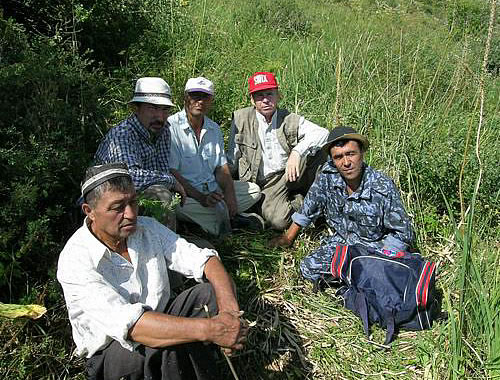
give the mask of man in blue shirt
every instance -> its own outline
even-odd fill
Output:
[[[322,247],[359,243],[376,249],[407,250],[413,242],[415,237],[410,220],[404,209],[398,190],[392,180],[384,174],[363,163],[363,156],[369,145],[368,139],[349,127],[337,127],[332,130],[323,148],[328,152],[330,157],[306,195],[302,208],[292,216],[293,222],[285,234],[271,240],[271,246],[290,246],[302,227],[306,227],[320,216],[324,216],[328,225],[333,229],[333,235],[325,238]]]
[[[169,205],[172,198],[172,192],[177,192],[181,197],[181,203],[183,203],[186,195],[183,187],[170,172],[169,160],[170,148],[170,133],[167,124],[167,118],[173,105],[171,98],[171,91],[169,86],[163,79],[155,77],[144,77],[137,80],[133,97],[130,103],[135,111],[128,118],[110,130],[100,144],[95,155],[96,164],[123,162],[127,164],[137,191],[143,193],[146,197],[160,200]],[[166,224],[175,230],[175,221],[167,220]]]
[[[214,95],[214,84],[209,80],[203,77],[189,78],[186,83],[184,95],[184,109],[168,118],[172,142],[170,154],[170,164],[171,172],[186,191],[187,195],[186,203],[177,209],[177,215],[178,219],[198,224],[207,232],[215,236],[223,236],[231,232],[232,227],[251,227],[263,229],[264,222],[262,218],[256,214],[245,214],[244,212],[255,204],[261,197],[259,186],[251,182],[233,181],[227,161],[224,149],[224,140],[219,125],[206,116],[212,104]]]

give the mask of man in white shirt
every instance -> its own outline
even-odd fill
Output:
[[[198,224],[207,232],[215,236],[222,236],[231,232],[232,227],[248,226],[260,229],[264,229],[264,220],[257,214],[245,214],[244,212],[256,203],[261,197],[259,186],[251,182],[233,181],[224,149],[224,140],[219,125],[206,116],[212,104],[214,95],[214,84],[209,80],[203,77],[191,78],[186,82],[184,96],[184,109],[167,118],[170,125],[171,145],[169,160],[171,172],[186,191],[187,198],[184,204],[177,208],[177,219],[187,221]]]
[[[317,169],[326,160],[326,156],[320,149],[326,140],[329,131],[309,121],[302,116],[278,108],[280,96],[275,75],[269,72],[257,72],[249,78],[249,90],[252,106],[234,112],[229,143],[228,159],[233,177],[243,180],[257,183],[261,188],[263,199],[261,206],[262,216],[271,227],[278,230],[284,230],[290,225],[293,212],[299,209],[308,190],[314,180]]]
[[[89,379],[118,379],[124,377],[131,379],[212,379],[216,378],[214,350],[216,344],[229,352],[242,348],[247,329],[240,323],[240,313],[232,280],[221,263],[215,250],[199,248],[189,243],[152,218],[137,216],[137,199],[133,182],[125,163],[112,163],[88,168],[82,187],[83,210],[86,215],[84,223],[68,241],[59,257],[57,277],[63,288],[77,354],[88,358],[87,367]],[[176,296],[171,293],[168,269],[194,279],[200,283]]]

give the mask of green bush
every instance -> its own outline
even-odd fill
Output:
[[[144,9],[143,3],[132,0],[88,0],[84,1],[64,0],[29,0],[25,1],[5,0],[2,5],[5,19],[11,17],[18,23],[24,25],[30,35],[42,35],[50,37],[56,37],[60,40],[70,40],[82,55],[87,52],[87,56],[97,64],[102,64],[109,69],[126,62],[126,55],[124,54],[130,45],[140,40],[148,24],[148,15]]]
[[[0,158],[2,173],[0,181],[0,287],[20,290],[19,281],[30,283],[36,279],[46,278],[48,268],[52,267],[62,244],[73,230],[77,221],[74,206],[78,196],[81,177],[95,150],[99,137],[96,125],[103,123],[107,113],[101,107],[99,99],[105,88],[105,80],[98,71],[88,70],[89,61],[72,52],[70,47],[60,44],[54,38],[40,37],[27,38],[25,31],[11,20],[0,19],[0,37],[2,41],[3,58],[0,64],[0,81],[2,88],[0,95]],[[2,296],[10,296],[5,291]]]
[[[237,20],[242,20],[246,27],[257,28],[265,28],[270,32],[275,33],[285,38],[289,38],[293,36],[298,37],[304,37],[312,33],[312,23],[298,6],[296,1],[284,0],[278,0],[270,1],[266,0],[253,3],[248,3],[248,5],[242,7],[236,16]]]

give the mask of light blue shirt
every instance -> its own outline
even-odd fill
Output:
[[[227,164],[227,159],[224,150],[224,142],[222,133],[218,124],[205,116],[202,129],[200,135],[200,142],[198,143],[195,133],[189,124],[185,110],[183,110],[169,117],[168,121],[170,125],[171,141],[171,147],[169,160],[169,164],[171,168],[176,170],[195,188],[200,192],[207,193],[218,190],[218,185],[215,176],[215,171],[217,167]]]

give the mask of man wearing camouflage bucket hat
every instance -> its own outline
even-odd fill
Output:
[[[358,243],[377,249],[406,250],[411,246],[415,237],[410,220],[401,201],[399,193],[393,181],[383,173],[375,170],[364,163],[363,156],[369,146],[369,140],[353,128],[344,126],[332,129],[322,149],[329,154],[329,160],[325,163],[306,196],[303,207],[292,216],[293,222],[289,229],[282,235],[272,239],[270,246],[291,246],[301,228],[308,226],[321,216],[325,217],[327,225],[333,229],[333,235],[325,238],[320,251],[338,245],[350,245]]]
[[[59,256],[57,278],[63,289],[76,348],[76,354],[87,358],[88,379],[220,379],[216,365],[217,346],[223,347],[226,352],[241,349],[246,338],[247,327],[240,319],[241,313],[236,297],[234,283],[224,268],[215,250],[198,247],[188,242],[152,218],[138,216],[136,190],[125,163],[111,163],[88,168],[81,186],[83,202],[82,209],[86,216],[82,226],[70,238]],[[177,294],[173,294],[170,271],[182,274],[199,283]]]
[[[177,192],[181,197],[182,204],[186,196],[184,188],[175,178],[170,171],[169,161],[170,149],[170,132],[168,126],[167,119],[173,105],[170,86],[162,78],[154,77],[144,77],[137,80],[133,97],[129,103],[133,109],[133,113],[125,120],[110,130],[101,142],[95,155],[95,163],[100,164],[116,162],[125,162],[128,167],[137,191],[143,193],[145,197],[160,200],[169,205],[172,198],[172,192]],[[175,217],[164,221],[170,228],[175,230]]]

